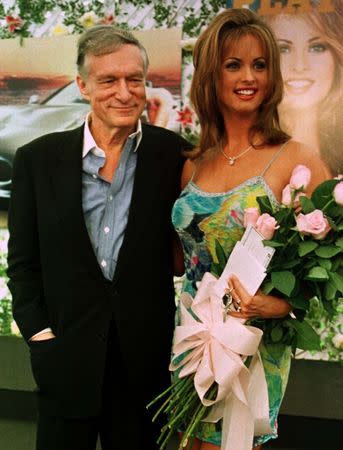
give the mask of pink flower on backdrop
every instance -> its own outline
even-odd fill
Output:
[[[291,188],[298,189],[302,188],[305,189],[307,188],[310,182],[311,178],[311,172],[309,168],[303,165],[298,165],[293,169],[292,174],[290,180],[290,184]]]
[[[6,16],[5,18],[8,28],[10,32],[14,32],[16,30],[20,29],[23,23],[21,18],[20,17]]]
[[[181,123],[184,127],[185,126],[188,124],[192,124],[193,122],[193,114],[192,110],[188,107],[186,106],[183,110],[179,111],[177,111],[178,115],[177,121]]]
[[[282,198],[281,203],[286,206],[292,206],[296,209],[300,204],[300,197],[306,195],[302,192],[298,192],[296,195],[292,205],[292,191],[295,189],[292,189],[290,184],[289,184],[287,185],[286,185],[282,192]]]
[[[99,22],[102,24],[109,25],[115,22],[115,16],[112,14],[108,14]]]
[[[337,204],[343,206],[343,181],[336,185],[333,191],[333,196]]]
[[[271,216],[267,213],[263,213],[257,220],[256,225],[257,232],[258,230],[263,236],[266,240],[272,239],[276,229],[280,228],[279,227],[275,218]]]
[[[251,208],[246,208],[244,212],[243,224],[246,229],[249,225],[254,226],[255,226],[257,221],[260,216],[260,213],[258,208],[256,207],[249,207]]]
[[[318,240],[323,239],[327,235],[331,228],[326,218],[321,210],[316,209],[312,212],[307,214],[299,214],[296,218],[297,228],[300,233],[306,235],[311,235]]]

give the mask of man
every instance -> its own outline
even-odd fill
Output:
[[[103,449],[154,450],[158,432],[153,426],[145,406],[168,382],[168,364],[173,327],[172,230],[170,219],[171,207],[178,194],[182,163],[181,150],[188,145],[181,137],[167,130],[142,124],[139,118],[145,106],[145,77],[149,60],[142,45],[128,32],[109,26],[97,26],[85,32],[79,39],[77,83],[84,98],[90,102],[91,111],[83,127],[74,130],[46,135],[17,150],[14,166],[12,198],[9,213],[9,286],[13,296],[14,317],[30,348],[33,374],[37,383],[39,414],[37,434],[37,450],[94,450],[98,434]]]

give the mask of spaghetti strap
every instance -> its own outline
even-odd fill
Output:
[[[260,175],[261,176],[263,177],[272,164],[278,157],[281,153],[285,147],[287,145],[288,141],[284,143],[283,143],[279,149],[273,156],[269,162],[267,164]]]

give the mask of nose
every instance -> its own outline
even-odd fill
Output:
[[[255,75],[253,70],[251,66],[249,65],[245,65],[243,69],[243,81],[247,82],[251,82],[255,80]]]
[[[117,84],[115,92],[115,95],[118,100],[124,103],[130,100],[132,96],[129,86],[126,80],[124,79],[120,79]]]
[[[308,66],[307,55],[306,49],[298,49],[294,52],[293,59],[293,67],[296,72],[302,72],[306,70]]]

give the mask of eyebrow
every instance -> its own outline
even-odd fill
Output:
[[[241,61],[243,60],[241,59],[233,56],[229,56],[223,61],[226,61],[230,59],[230,60]],[[261,59],[266,59],[266,57],[264,56],[260,56],[258,57],[253,59],[253,62]]]
[[[282,42],[293,45],[293,41],[292,41],[285,39],[277,39],[278,42]],[[308,40],[309,44],[310,43],[314,41],[319,40],[322,38],[319,36],[315,36],[317,37],[314,37]]]

